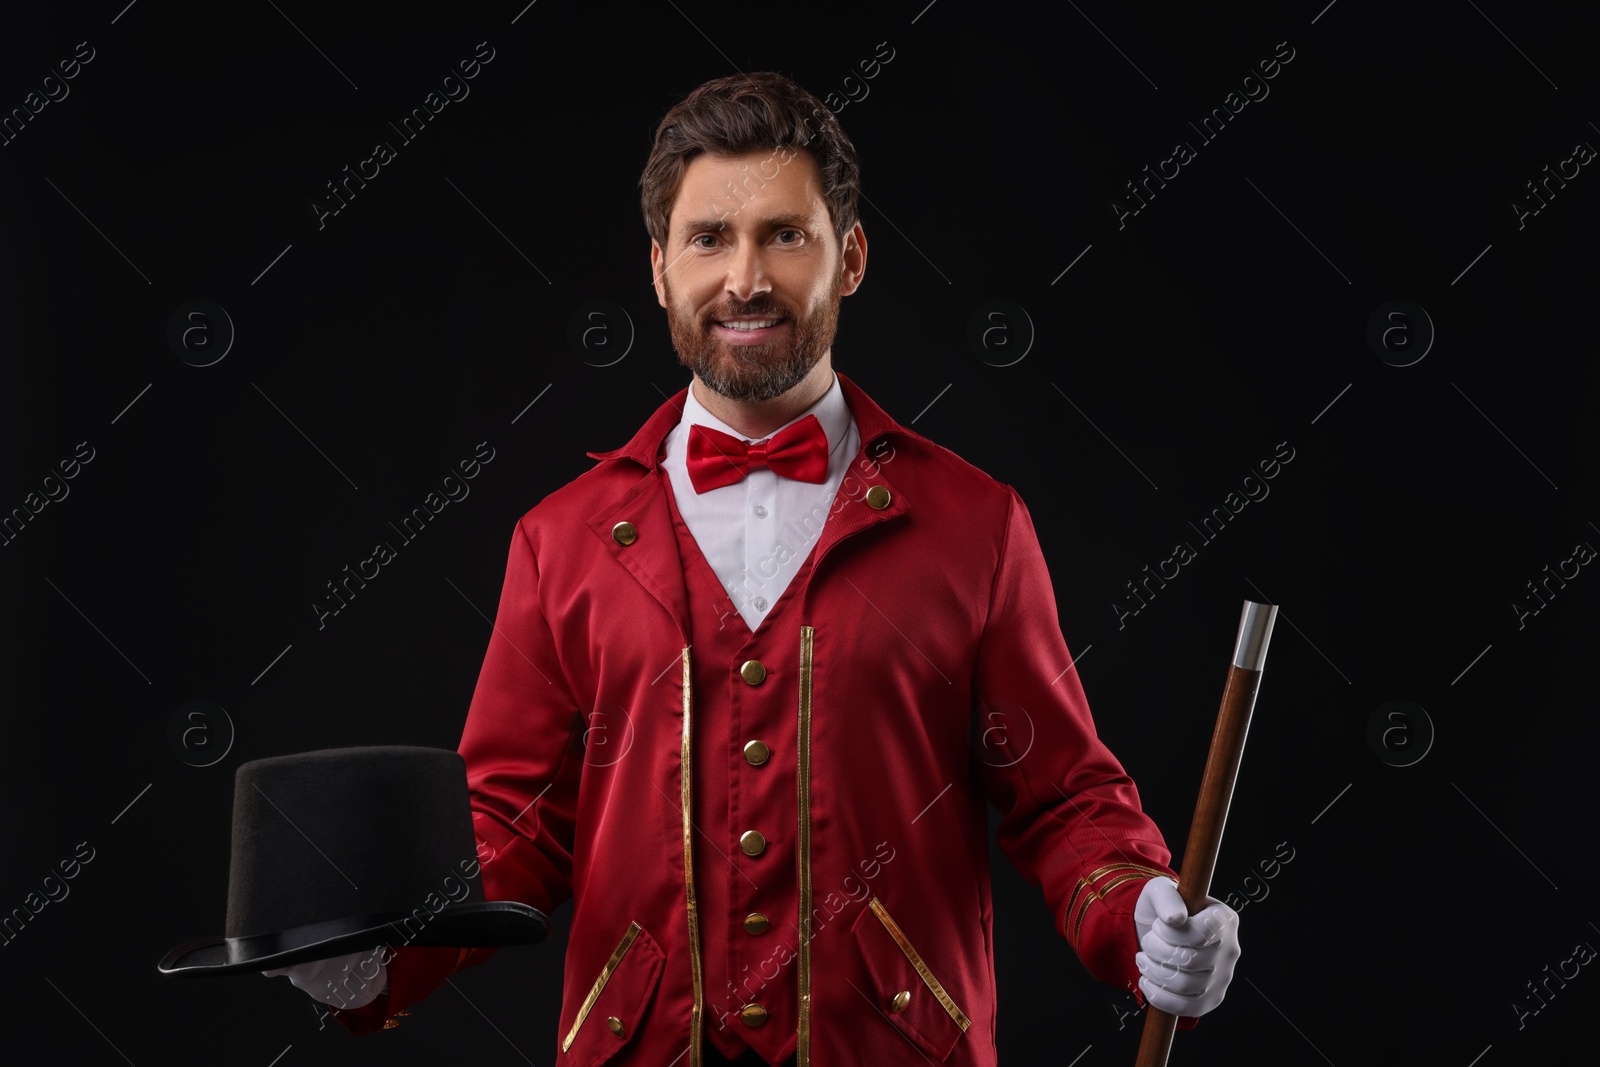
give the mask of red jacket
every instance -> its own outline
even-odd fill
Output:
[[[487,899],[519,899],[548,913],[575,896],[558,1041],[560,1067],[660,1065],[676,1061],[694,1067],[706,1027],[741,1024],[738,1002],[707,986],[727,952],[744,951],[746,900],[730,915],[703,912],[707,895],[733,906],[742,886],[708,895],[708,882],[743,864],[740,833],[758,823],[776,847],[757,859],[761,909],[792,945],[759,988],[774,1025],[737,1031],[776,1062],[795,1051],[799,1067],[938,1062],[974,1067],[995,1065],[995,992],[986,802],[1000,810],[999,843],[1007,858],[1044,893],[1060,933],[1095,976],[1122,990],[1138,979],[1132,907],[1146,878],[1171,873],[1170,854],[1121,765],[1099,739],[1059,624],[1051,582],[1028,511],[1014,490],[892,419],[843,374],[837,375],[860,432],[861,449],[783,606],[790,626],[751,634],[736,615],[737,639],[766,639],[755,684],[747,661],[707,662],[718,642],[694,639],[667,482],[657,467],[662,439],[680,420],[684,391],[665,402],[630,442],[529,510],[514,531],[499,610],[462,738]],[[389,992],[367,1009],[338,1013],[349,1028],[363,1033],[438,986],[451,970],[486,953],[404,949],[389,967]],[[695,798],[697,764],[740,790],[737,824],[707,825]],[[756,713],[774,762],[751,770],[739,756]],[[715,708],[722,736],[695,732]]]

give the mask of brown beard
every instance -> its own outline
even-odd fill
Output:
[[[665,284],[669,329],[678,360],[716,393],[731,400],[743,402],[765,401],[781,396],[804,379],[830,347],[836,331],[840,301],[841,276],[835,274],[827,296],[815,312],[803,319],[768,296],[746,303],[735,301],[722,304],[703,319],[679,314],[669,286]],[[786,318],[792,330],[789,338],[752,345],[728,346],[711,334],[716,321],[741,316]]]

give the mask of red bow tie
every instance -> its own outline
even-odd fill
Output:
[[[739,482],[753,466],[764,465],[780,476],[811,483],[823,483],[827,476],[829,448],[826,435],[817,416],[811,414],[781,430],[763,442],[749,444],[730,434],[698,424],[691,425],[687,454],[687,470],[696,493]]]

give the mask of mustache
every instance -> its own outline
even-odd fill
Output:
[[[720,306],[705,316],[705,321],[712,322],[741,317],[782,318],[794,319],[790,310],[775,301],[769,300],[760,300],[747,303],[736,302]]]

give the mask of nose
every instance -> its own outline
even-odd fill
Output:
[[[736,249],[729,263],[725,286],[726,292],[741,302],[750,302],[756,295],[771,292],[770,280],[766,274],[759,242],[742,240]]]

